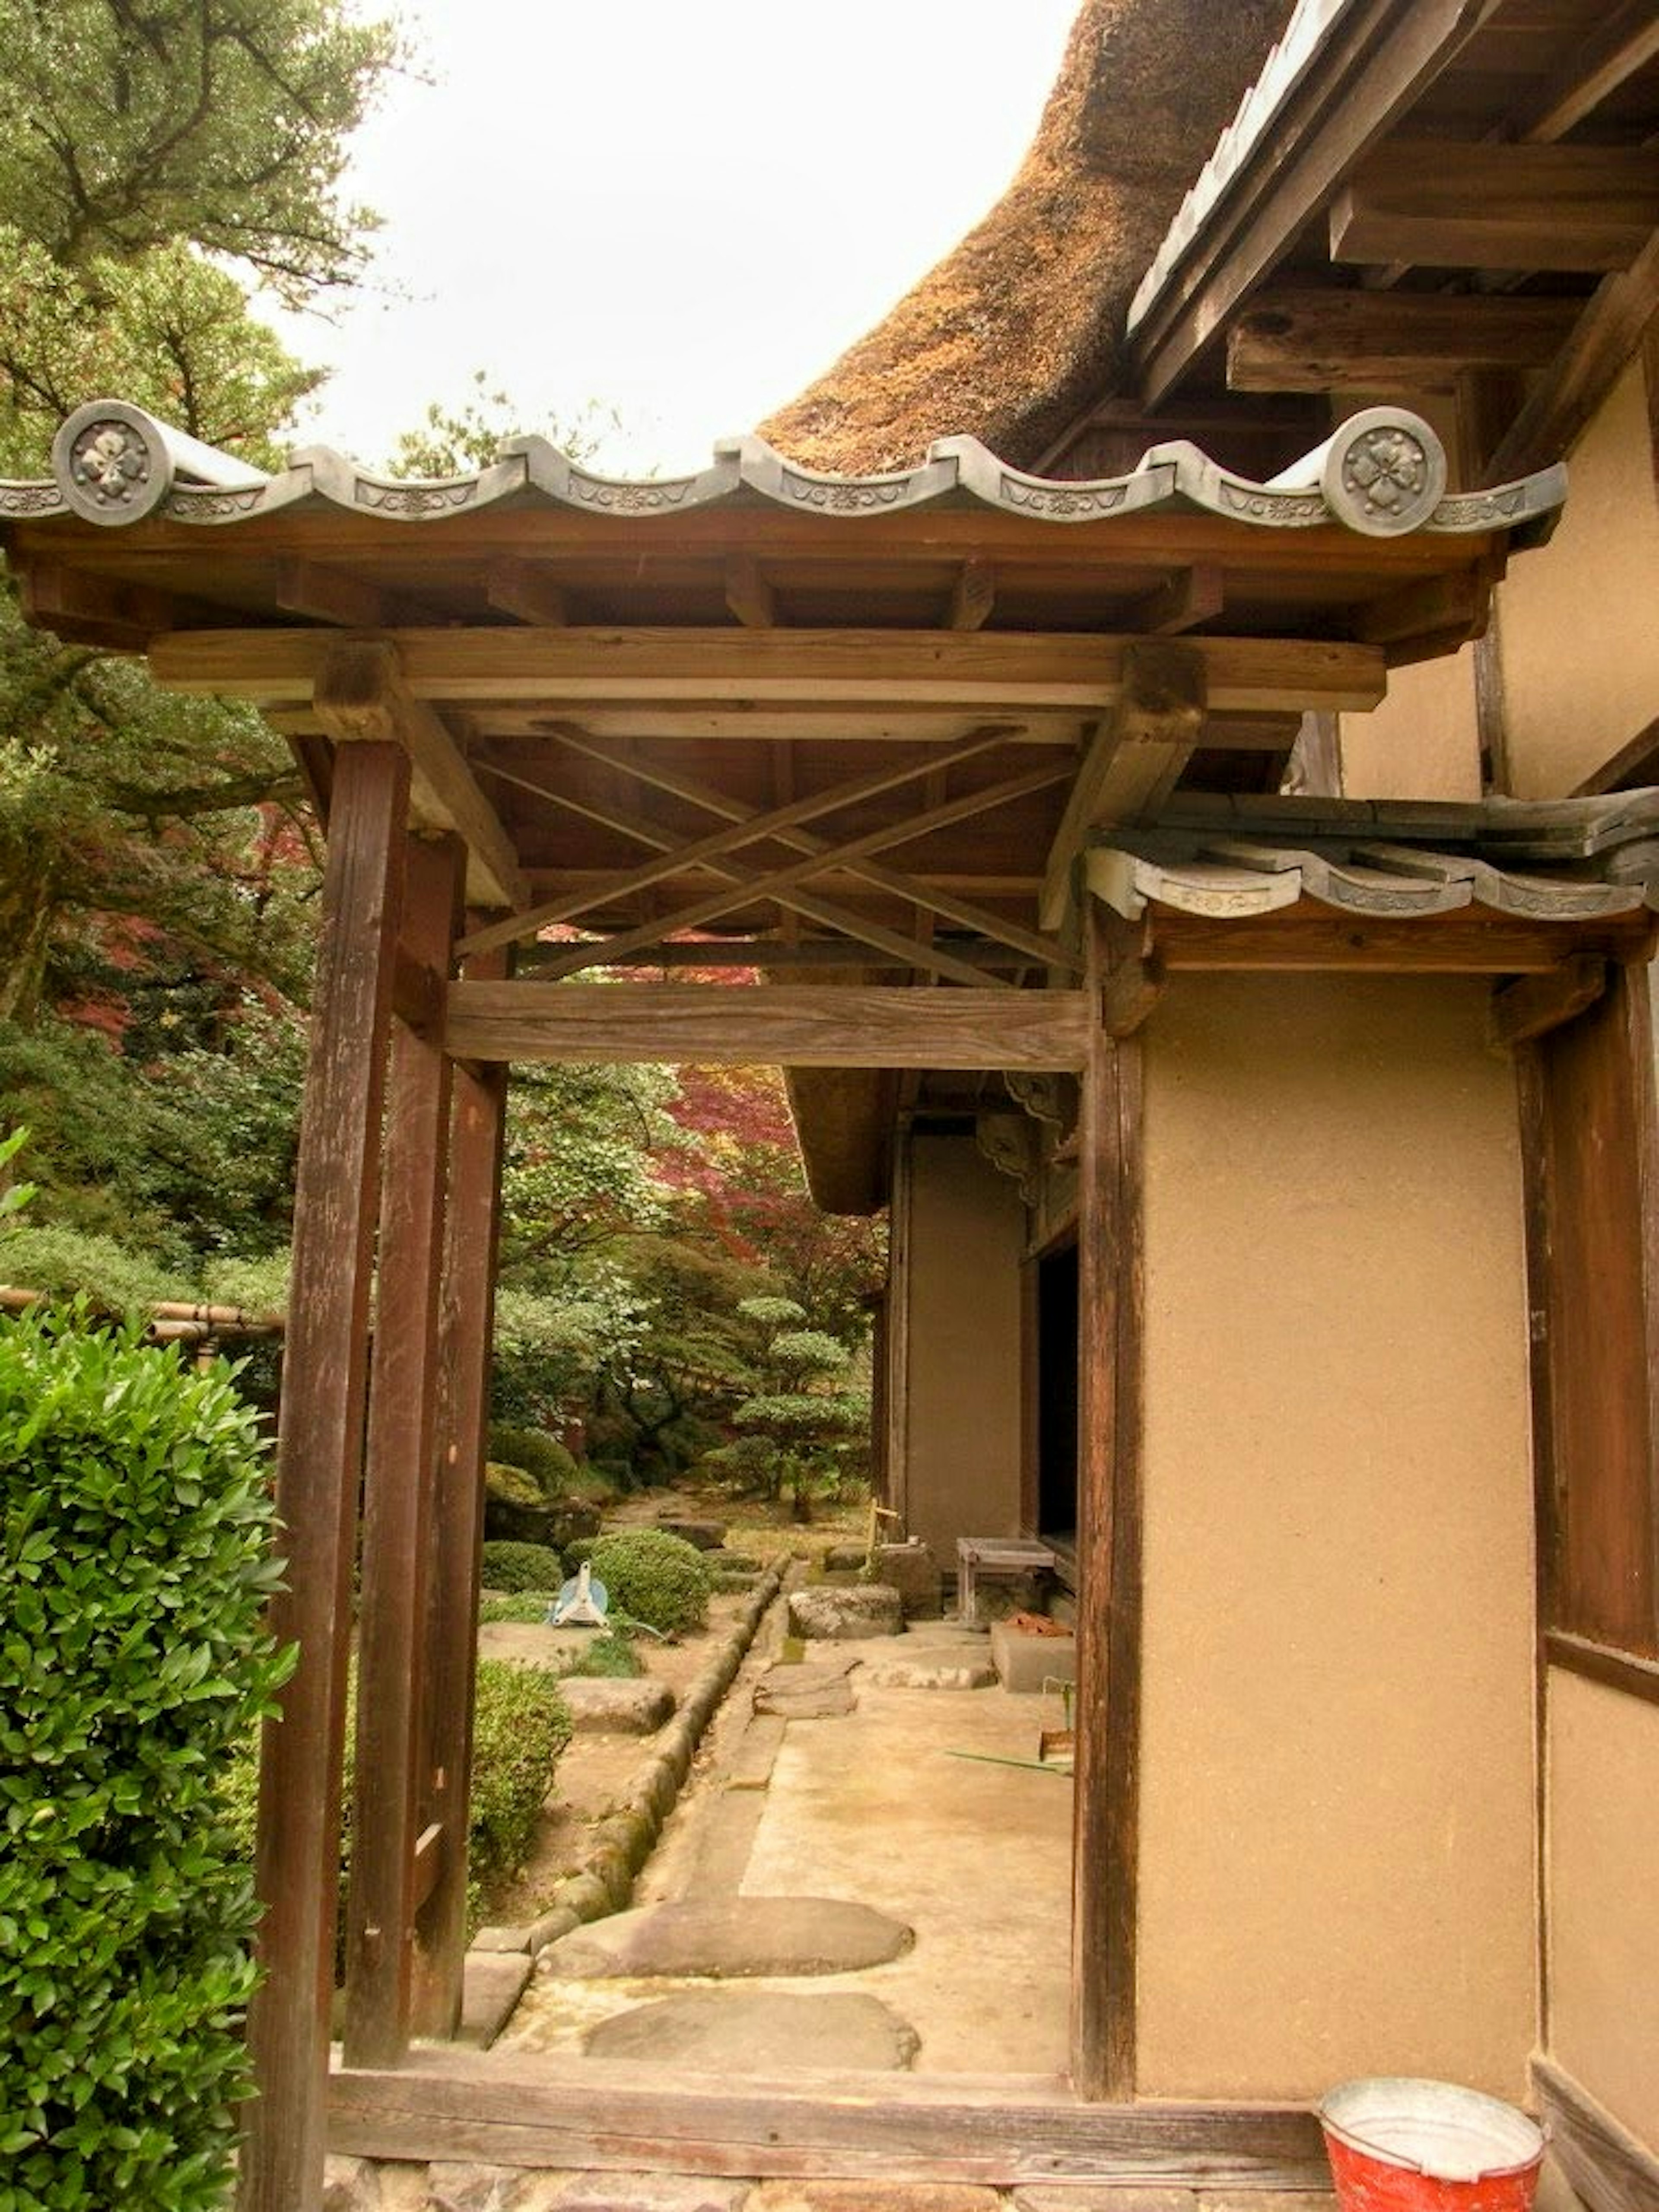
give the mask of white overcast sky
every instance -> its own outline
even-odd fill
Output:
[[[531,428],[596,399],[621,412],[627,435],[606,447],[600,464],[621,471],[702,465],[716,437],[748,428],[826,367],[994,204],[1030,142],[1079,0],[415,0],[396,10],[416,37],[431,82],[398,80],[356,140],[350,191],[382,214],[374,290],[331,325],[308,316],[283,327],[301,357],[336,369],[301,425],[301,436],[378,462],[432,398],[457,401],[481,368]]]

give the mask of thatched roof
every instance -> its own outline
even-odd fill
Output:
[[[759,427],[763,436],[805,465],[836,473],[867,473],[914,464],[936,436],[972,434],[1007,462],[1029,465],[1086,403],[1112,389],[1119,374],[1127,306],[1175,212],[1288,18],[1287,0],[1085,0],[1032,147],[1005,197],[965,239],[821,378]]]

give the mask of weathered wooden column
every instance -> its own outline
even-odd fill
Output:
[[[1104,1020],[1109,966],[1107,922],[1096,899],[1085,896],[1089,994],[1095,1012],[1082,1081],[1079,1146],[1079,1606],[1073,1870],[1072,2076],[1077,2094],[1088,2100],[1130,2100],[1134,2093],[1141,1600],[1142,1063],[1139,1038],[1113,1036]]]
[[[441,1826],[421,1828],[421,1759],[429,1534],[434,1480],[439,1295],[444,1240],[452,1076],[441,1037],[443,1000],[462,896],[465,850],[455,837],[410,838],[390,1079],[380,1237],[380,1281],[370,1392],[361,1575],[356,1768],[349,1906],[344,2057],[349,2065],[394,2065],[406,2054],[410,2034],[413,1923],[421,1889],[455,1838]]]
[[[459,2019],[465,1936],[467,1814],[471,1765],[480,1553],[507,1078],[505,1065],[454,1066],[448,1216],[440,1318],[434,1503],[429,1536],[422,1766],[427,1790],[423,1818],[442,1831],[432,1887],[416,1909],[412,2023],[416,2033],[441,2039],[453,2035]],[[466,968],[471,980],[495,980],[507,974],[509,955],[501,950],[478,956]]]
[[[276,1492],[289,1585],[270,1608],[275,1633],[300,1645],[299,1667],[283,1695],[283,1717],[264,1728],[255,1878],[266,1909],[258,1947],[264,1978],[252,2006],[248,2034],[258,2093],[246,2107],[240,2183],[242,2212],[303,2212],[320,2198],[338,1882],[340,1791],[386,1054],[404,869],[410,766],[398,746],[384,741],[342,747],[334,780],[299,1165]]]

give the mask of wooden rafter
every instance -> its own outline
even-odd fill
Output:
[[[411,694],[403,679],[397,649],[387,643],[354,641],[327,646],[316,671],[313,702],[319,721],[337,741],[388,740],[398,743],[410,757],[412,811],[422,825],[456,833],[468,848],[468,892],[477,903],[518,908],[529,904],[530,892],[511,839],[477,784],[452,732],[432,706]]]
[[[555,581],[545,566],[525,559],[503,559],[492,563],[486,578],[486,595],[491,606],[532,627],[563,628],[570,622],[569,603],[564,589]]]
[[[1093,1003],[1081,990],[955,989],[921,992],[899,987],[665,985],[595,986],[535,980],[499,983],[456,983],[450,993],[447,1047],[453,1056],[475,1061],[684,1060],[704,1063],[945,1069],[1065,1069],[1083,1065]]]
[[[1219,564],[1206,563],[1182,568],[1139,601],[1133,611],[1140,629],[1149,635],[1179,635],[1220,615],[1224,604],[1224,579]]]
[[[785,866],[757,874],[720,867],[730,880],[720,889],[612,940],[612,957],[632,946],[641,949],[680,932],[698,927],[739,906],[773,901],[818,875],[857,861],[871,854],[1015,801],[1064,780],[1064,770],[1048,766],[871,830],[842,843],[823,842]],[[587,964],[586,949],[579,945],[546,964],[555,975],[574,972]]]
[[[847,872],[862,883],[896,898],[921,905],[940,916],[1024,952],[1037,964],[1073,967],[1077,964],[1060,945],[956,894],[940,884],[886,868],[868,859],[851,864]],[[628,763],[634,776],[730,821],[745,817],[750,810],[712,787],[642,757]],[[803,853],[820,850],[819,841],[803,830],[787,832],[778,842]],[[590,742],[568,728],[562,732],[562,741],[580,751]],[[1064,772],[1057,768],[1052,781],[1064,781]]]
[[[1659,19],[1650,0],[1623,0],[1586,39],[1577,41],[1557,69],[1533,88],[1507,118],[1506,136],[1534,143],[1553,143],[1565,136],[1659,54]]]
[[[1579,308],[1576,301],[1526,297],[1407,294],[1303,286],[1267,289],[1258,295],[1229,331],[1227,359],[1228,387],[1243,392],[1451,391],[1469,369],[1536,369],[1547,364],[1570,334]]]
[[[1583,311],[1571,337],[1533,392],[1487,463],[1486,475],[1500,482],[1505,471],[1528,456],[1547,451],[1553,458],[1568,450],[1617,382],[1659,307],[1659,230],[1655,233],[1633,265],[1624,273],[1605,278]]]
[[[1396,140],[1354,170],[1335,198],[1329,215],[1332,260],[1518,270],[1616,271],[1627,269],[1640,253],[1659,219],[1659,167],[1645,149],[1601,146],[1470,144]]]
[[[668,848],[659,859],[590,883],[562,898],[547,902],[469,935],[460,949],[464,956],[538,933],[539,930],[572,921],[598,905],[632,895],[686,869],[726,856],[744,846],[926,777],[938,766],[941,756],[930,753],[761,812],[751,813],[684,846]],[[952,763],[974,758],[1004,744],[1010,732],[1006,724],[983,726],[941,757]],[[635,764],[623,759],[618,764],[631,769]]]

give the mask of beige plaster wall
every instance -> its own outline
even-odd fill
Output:
[[[908,1360],[906,1425],[908,1531],[933,1546],[945,1571],[954,1572],[958,1535],[1015,1533],[1018,1529],[1020,1484],[1020,1262],[1025,1217],[1018,1186],[986,1163],[970,1137],[918,1136],[912,1150]]]
[[[1356,799],[1431,799],[1477,801],[1482,794],[1472,645],[1452,655],[1390,670],[1386,698],[1370,714],[1346,714],[1340,718],[1343,796]]]
[[[1570,456],[1570,491],[1561,521],[1547,547],[1516,556],[1497,597],[1508,745],[1516,797],[1557,797],[1577,788],[1659,715],[1659,502],[1643,370],[1638,362],[1630,368]]]
[[[1656,2154],[1659,2154],[1659,1708],[1560,1670],[1551,1670],[1548,1686],[1547,1877],[1551,2057]]]
[[[1536,1828],[1531,1480],[1519,1169],[1512,1072],[1483,1047],[1484,988],[1455,979],[1177,978],[1146,1030],[1146,1634],[1140,1844],[1139,2086],[1148,2094],[1303,2099],[1355,2074],[1431,2074],[1517,2096],[1536,2030]]]

